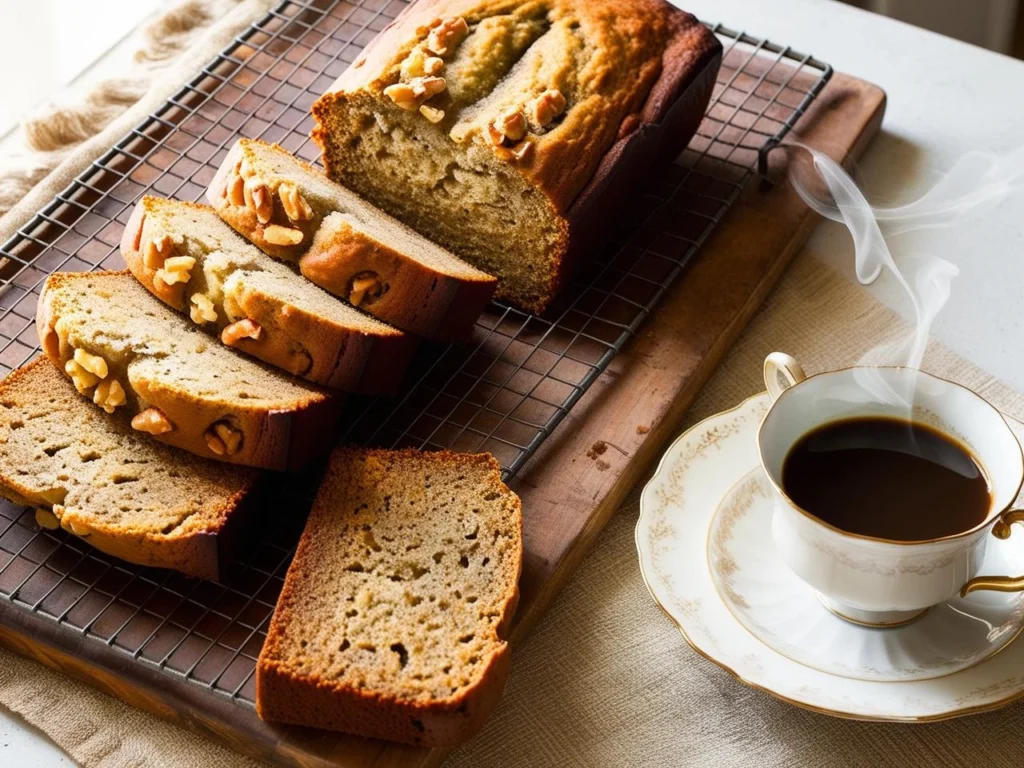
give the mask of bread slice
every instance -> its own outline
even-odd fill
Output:
[[[631,185],[660,157],[681,152],[701,120],[715,80],[722,45],[701,22],[662,0],[546,0],[542,2],[466,2],[462,0],[417,0],[385,27],[311,109],[316,122],[311,134],[321,148],[327,175],[499,280],[496,297],[538,314],[545,310],[596,232],[607,230]]]
[[[270,255],[298,261],[302,274],[321,287],[365,311],[400,328],[429,339],[448,341],[465,339],[492,296],[497,282],[495,278],[469,265],[387,215],[277,145],[242,138],[232,147],[207,191],[208,200],[227,223]],[[258,216],[252,188],[265,189],[266,211],[263,223]],[[274,226],[287,228],[297,242],[290,244],[279,237],[267,239]]]
[[[436,452],[338,449],[333,455],[282,590],[257,666],[257,712],[265,720],[306,725],[415,744],[450,747],[469,738],[482,724],[501,694],[511,655],[505,637],[517,603],[522,556],[521,501],[501,482],[499,465],[492,456]]]
[[[140,565],[174,569],[191,576],[219,579],[230,543],[230,530],[237,522],[243,500],[257,479],[258,471],[199,459],[158,443],[131,428],[124,413],[107,414],[83,401],[72,384],[45,359],[37,359],[0,381],[0,494],[16,503],[39,508],[36,519],[45,528],[63,528],[103,552]]]
[[[373,394],[394,391],[414,350],[415,340],[401,331],[356,310],[314,286],[289,267],[274,260],[234,233],[209,206],[146,196],[136,206],[122,237],[121,251],[130,270],[149,291],[174,308],[188,313],[193,322],[217,332],[225,343],[277,367],[319,384],[352,392]]]
[[[133,416],[132,425],[163,441],[201,456],[249,466],[279,469],[301,465],[312,456],[328,450],[334,438],[339,398],[311,385],[294,380],[222,346],[178,314],[156,300],[127,272],[55,273],[46,280],[37,310],[37,326],[44,353],[75,382],[77,389],[109,411],[122,409]]]

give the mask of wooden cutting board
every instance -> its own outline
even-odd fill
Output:
[[[627,493],[645,474],[675,431],[683,414],[814,227],[816,220],[785,179],[785,152],[777,150],[771,154],[774,186],[752,183],[628,347],[620,353],[525,467],[515,484],[525,507],[525,554],[521,601],[512,634],[512,644],[519,642],[545,612]],[[52,622],[0,601],[0,643],[82,680],[136,706],[201,731],[243,752],[272,762],[306,766],[336,765],[408,768],[438,765],[444,758],[443,751],[410,748],[300,728],[273,726],[260,722],[253,712],[222,697],[144,666],[102,644],[77,640]],[[880,127],[886,96],[877,86],[837,73],[798,124],[800,140],[847,162],[858,157]]]

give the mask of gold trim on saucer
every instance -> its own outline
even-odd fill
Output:
[[[734,407],[712,415],[698,422],[679,435],[664,452],[653,475],[646,485],[640,497],[640,513],[634,531],[634,543],[638,551],[638,562],[642,580],[653,601],[675,626],[688,646],[698,655],[717,666],[740,683],[801,709],[842,719],[866,722],[897,722],[914,723],[937,722],[996,710],[1013,703],[1024,699],[1024,688],[999,700],[932,715],[912,716],[890,715],[863,715],[822,707],[787,696],[746,678],[725,663],[715,658],[696,644],[690,637],[682,625],[660,600],[644,567],[644,555],[649,549],[641,546],[640,534],[644,513],[644,500],[648,489],[663,472],[669,455],[677,445],[709,420],[739,411],[751,401],[767,395],[763,392],[748,397]],[[1011,640],[995,652],[999,653],[1012,645],[1015,640]],[[780,654],[784,659],[798,663],[784,655]],[[745,631],[749,632],[741,623],[737,622]],[[897,686],[903,682],[888,683]],[[817,670],[822,674],[830,674]]]
[[[870,629],[893,629],[903,627],[921,618],[931,610],[932,606],[926,607],[911,617],[892,622],[869,622],[852,618],[844,614],[827,604],[821,594],[816,592],[816,596],[823,607],[838,618],[851,624]],[[950,674],[954,674],[957,672],[951,672]]]

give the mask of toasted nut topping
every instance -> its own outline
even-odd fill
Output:
[[[273,213],[273,200],[269,189],[263,180],[256,176],[245,179],[243,190],[245,204],[256,213],[258,221],[263,224],[269,223]]]
[[[444,22],[441,18],[436,18],[431,21],[429,25],[422,25],[416,28],[416,35],[419,37],[426,35],[433,29],[439,26]]]
[[[419,111],[428,121],[435,124],[440,122],[445,117],[445,111],[431,107],[427,105],[421,105]]]
[[[190,303],[190,316],[193,322],[201,325],[210,322],[215,322],[217,319],[217,313],[213,303],[208,296],[200,293],[196,293],[191,296]]]
[[[301,243],[304,236],[302,230],[276,225],[269,225],[264,230],[263,234],[265,241],[273,245],[286,246],[297,245]]]
[[[210,451],[218,455],[226,455],[230,456],[236,454],[242,445],[243,436],[242,432],[225,421],[217,421],[203,434]]]
[[[221,333],[221,339],[223,343],[229,346],[234,346],[240,339],[247,338],[255,340],[259,338],[262,329],[257,323],[250,319],[242,319],[230,324],[223,329]]]
[[[304,221],[312,219],[314,215],[313,210],[294,184],[285,182],[279,185],[278,191],[282,206],[288,218],[292,221]]]
[[[190,278],[191,271],[196,262],[195,258],[187,256],[179,256],[169,258],[165,261],[163,267],[157,270],[154,277],[167,285],[172,285],[178,283],[187,283]]]
[[[137,414],[132,418],[131,425],[133,429],[155,435],[163,434],[173,430],[174,426],[162,411],[155,407],[150,407],[145,410]]]
[[[469,30],[468,25],[464,18],[459,17],[452,19],[448,19],[433,27],[428,34],[426,45],[428,50],[438,56],[442,56],[452,51],[468,34]]]
[[[519,161],[527,161],[532,154],[534,146],[532,141],[527,140],[522,142],[513,149],[512,152],[513,156]]]
[[[528,110],[532,121],[541,127],[545,127],[565,111],[567,103],[565,96],[558,89],[550,89],[545,91],[528,104]]]
[[[506,143],[514,143],[522,139],[526,134],[528,126],[526,119],[522,112],[516,108],[512,108],[499,115],[488,127],[488,134],[491,141],[495,146],[500,146]]]
[[[242,206],[246,205],[244,190],[245,181],[237,171],[230,176],[227,183],[225,192],[230,203],[235,206]]]
[[[353,277],[349,287],[348,299],[352,305],[357,307],[371,304],[382,296],[387,291],[387,286],[381,279],[379,275],[371,271],[359,273]]]
[[[71,378],[78,392],[84,395],[99,382],[100,378],[89,372],[74,360],[69,360],[65,365],[65,371]]]
[[[108,367],[106,362],[101,356],[92,354],[82,349],[76,349],[74,353],[74,361],[87,371],[101,379],[107,378],[108,373]]]
[[[408,84],[412,87],[415,96],[424,100],[428,99],[442,92],[446,89],[446,79],[439,77],[427,76],[412,79]]]
[[[160,235],[147,242],[143,252],[143,260],[146,267],[153,269],[160,267],[173,251],[173,243],[170,237],[166,235]]]
[[[42,528],[49,530],[56,530],[60,528],[60,522],[56,516],[49,510],[38,507],[35,511],[35,519],[37,524]]]
[[[125,405],[126,401],[126,395],[124,389],[116,379],[103,381],[98,384],[95,390],[93,398],[94,403],[100,406],[108,413],[113,413],[117,407]]]
[[[417,111],[419,106],[419,101],[412,87],[406,83],[398,83],[384,88],[384,94],[392,100],[396,105],[405,110],[410,111]]]
[[[413,49],[402,63],[400,70],[401,81],[406,81],[426,75],[440,75],[444,68],[444,62],[441,58],[434,56],[428,56],[423,46],[418,46]]]

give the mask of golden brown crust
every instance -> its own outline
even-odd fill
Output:
[[[296,588],[298,577],[318,545],[317,532],[307,523],[281,593],[258,661],[256,679],[258,713],[264,720],[314,726],[425,746],[452,747],[466,740],[479,730],[499,699],[510,666],[511,649],[505,642],[499,642],[472,684],[445,698],[411,699],[381,691],[355,687],[294,669],[281,657],[290,613],[304,610],[304,597]],[[512,498],[516,531],[512,555],[518,566],[515,574],[508,574],[502,608],[494,629],[497,639],[504,641],[519,600],[518,582],[522,560],[522,510],[520,500],[502,483],[499,463],[490,454],[462,454],[446,451],[424,453],[411,448],[396,451],[342,448],[334,453],[320,490],[322,494],[331,476],[345,466],[343,459],[349,452],[384,462],[395,457],[427,457],[441,464],[470,467],[482,464],[490,471],[489,486],[494,493]]]
[[[265,228],[251,207],[232,204],[227,191],[228,181],[247,155],[255,165],[261,153],[285,152],[282,147],[242,138],[229,151],[208,188],[206,197],[219,216],[237,232],[268,254],[298,263],[301,273],[319,287],[346,300],[351,299],[353,278],[369,272],[378,276],[387,288],[378,299],[356,305],[363,311],[408,332],[437,341],[459,341],[469,336],[475,323],[493,295],[497,280],[483,273],[456,275],[431,266],[419,258],[414,250],[399,250],[360,226],[356,220],[332,209],[313,198],[309,198],[314,217],[302,222],[285,221],[277,208],[271,221],[302,229],[304,239],[297,245],[276,245],[265,240]],[[412,230],[378,210],[381,226],[401,231],[406,239],[413,242],[421,237]],[[334,184],[312,166],[292,158],[308,172],[322,178],[323,184]],[[270,177],[268,183],[275,190],[281,179]],[[291,179],[301,188],[301,180]]]
[[[200,397],[151,376],[152,361],[142,358],[129,366],[125,387],[132,401],[159,408],[176,427],[171,431],[154,437],[161,442],[181,448],[199,456],[245,466],[273,469],[296,468],[329,449],[334,437],[334,429],[339,413],[340,399],[325,392],[311,390],[305,399],[284,410],[274,410],[254,400],[252,405],[233,408],[231,416],[246,437],[239,451],[232,455],[217,454],[211,448],[205,436],[212,425],[225,417],[225,409],[222,403]],[[115,275],[130,276],[130,271],[118,272],[76,273],[55,273],[47,279],[38,303],[36,323],[43,350],[61,372],[74,350],[59,336],[56,327],[59,317],[58,294],[64,284],[86,279],[99,280]]]
[[[257,479],[257,473],[241,469],[224,471],[224,479],[235,488],[219,499],[214,515],[201,529],[193,525],[180,525],[170,532],[131,529],[74,508],[57,507],[27,485],[26,476],[11,471],[19,469],[0,464],[0,495],[18,504],[51,510],[64,528],[77,531],[76,535],[97,549],[126,561],[149,567],[170,568],[190,576],[217,580],[222,576],[227,552],[233,549],[231,538],[240,518],[244,513],[245,501]],[[17,400],[16,394],[32,387],[32,380],[57,375],[47,358],[38,358],[8,375],[0,384],[0,398]],[[81,408],[93,407],[82,400]],[[168,455],[166,460],[174,461],[175,457]]]
[[[352,327],[312,312],[305,311],[250,283],[243,283],[240,294],[234,297],[238,311],[261,327],[258,339],[242,338],[232,345],[242,351],[287,372],[318,384],[353,393],[368,394],[390,393],[396,389],[415,348],[415,340],[396,329],[376,324],[375,332],[371,332],[363,318],[355,318]],[[175,309],[187,312],[189,304],[186,283],[167,284],[157,278],[158,267],[147,266],[143,257],[144,245],[160,237],[180,237],[183,233],[170,231],[157,215],[146,215],[166,201],[145,196],[135,207],[122,237],[121,252],[131,272],[146,289]],[[209,206],[174,200],[172,205],[210,212]],[[210,326],[222,330],[230,321],[219,312],[218,319]]]
[[[466,18],[473,36],[483,34],[483,21],[518,19],[518,34],[531,23],[541,29],[520,55],[526,58],[530,46],[543,46],[543,54],[491,84],[495,92],[477,91],[475,101],[456,91],[443,105],[451,114],[441,126],[470,152],[490,152],[505,162],[505,173],[521,176],[550,203],[550,226],[557,229],[537,267],[545,276],[524,285],[500,272],[496,298],[538,314],[547,308],[586,247],[601,236],[609,216],[590,213],[606,207],[585,191],[602,190],[616,204],[635,177],[646,171],[654,157],[681,152],[703,114],[722,50],[715,36],[693,17],[660,0],[418,0],[380,34],[312,107],[317,123],[311,134],[323,151],[329,176],[355,187],[381,205],[394,206],[346,169],[347,133],[332,137],[332,115],[345,113],[345,103],[364,96],[380,102],[373,112],[391,109],[383,90],[398,81],[403,61],[421,40],[423,31],[434,19]],[[541,89],[556,87],[568,100],[568,108],[553,127],[530,129],[523,141],[494,146],[487,129],[496,109],[531,100]],[[489,48],[496,51],[513,44],[510,32],[503,38],[495,35]],[[676,106],[675,100],[684,101],[688,119],[667,119]],[[440,233],[405,212],[400,214],[439,240]],[[458,62],[449,91],[460,88],[454,78],[467,76],[465,62]],[[457,251],[464,245],[450,237],[445,243]],[[481,254],[459,253],[474,262]],[[352,112],[367,108],[361,99]],[[688,97],[691,86],[702,98]],[[529,151],[519,151],[529,141]]]

